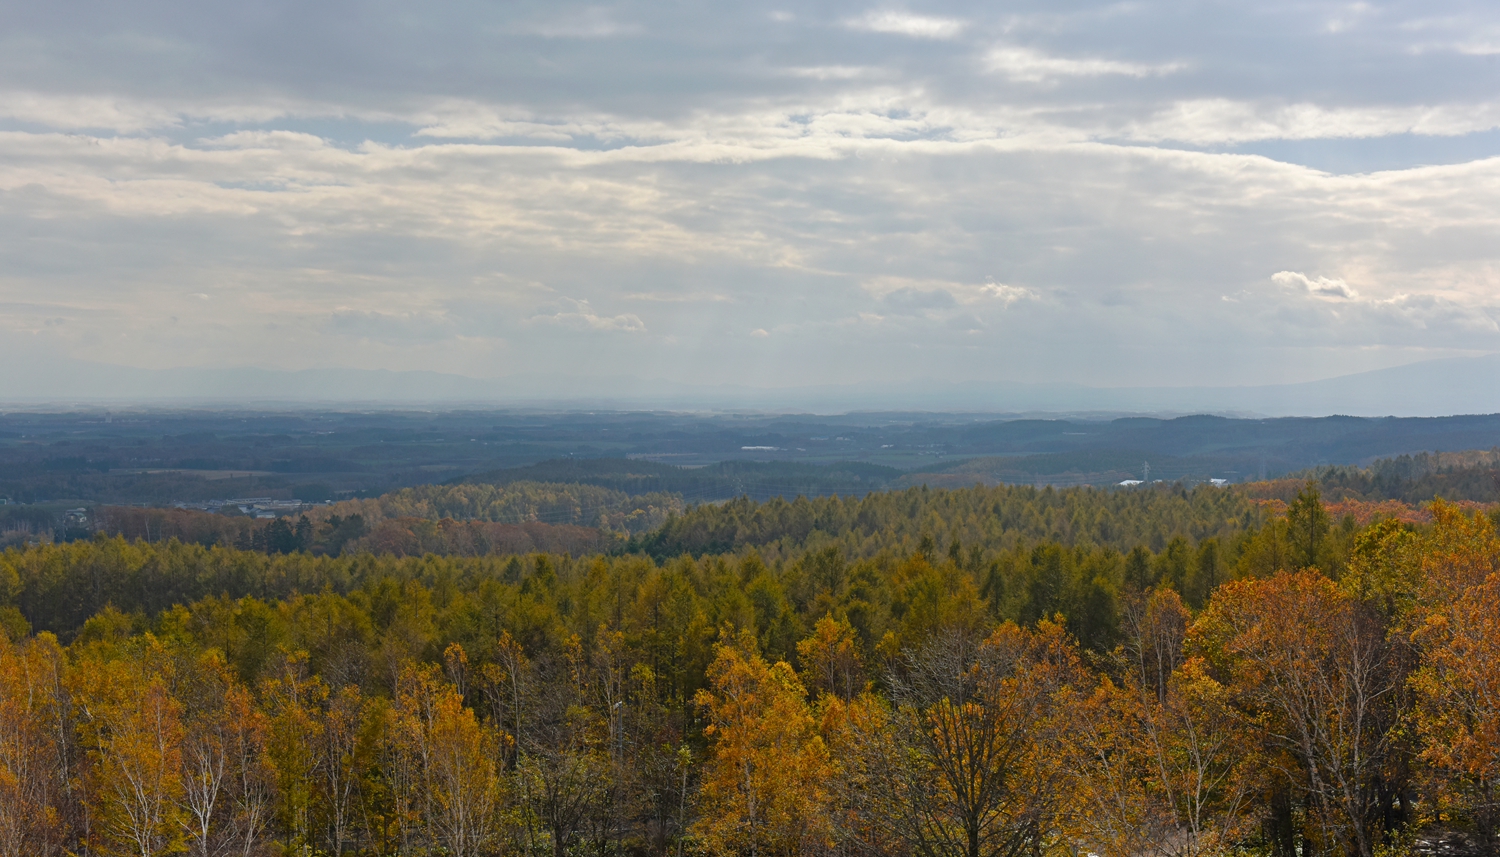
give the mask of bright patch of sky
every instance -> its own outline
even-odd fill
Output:
[[[1101,385],[1239,384],[1302,380],[1438,357],[1500,351],[1500,8],[1483,2],[1018,2],[727,4],[512,2],[19,3],[5,0],[0,60],[0,354],[144,366],[342,366],[435,370],[475,376],[646,377],[696,384],[797,385],[921,379],[1070,382]]]

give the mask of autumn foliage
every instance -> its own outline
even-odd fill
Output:
[[[1500,544],[1489,516],[1435,503],[1429,524],[1383,518],[1363,527],[1335,517],[1305,485],[1282,517],[1232,543],[1177,538],[1124,554],[1088,545],[1032,544],[987,554],[924,537],[909,551],[853,561],[826,545],[791,562],[748,552],[656,561],[647,557],[281,558],[110,541],[5,554],[0,584],[0,813],[0,857],[28,855],[670,855],[1003,857],[1078,854],[1196,857],[1234,852],[1282,857],[1389,857],[1437,839],[1492,856],[1500,829]],[[84,580],[113,593],[193,573],[202,581],[250,580],[266,597],[207,595],[148,612],[105,608],[61,632],[30,632],[29,622],[63,614],[32,610],[25,580]],[[103,579],[127,558],[136,583]]]

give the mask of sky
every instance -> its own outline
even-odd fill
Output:
[[[485,378],[556,378],[558,386],[614,377],[775,388],[899,381],[1070,383],[1103,387],[1294,383],[1430,359],[1500,353],[1500,6],[1491,2],[736,2],[190,2],[2,2],[0,37],[0,360],[96,362],[148,369],[227,367],[416,369]]]

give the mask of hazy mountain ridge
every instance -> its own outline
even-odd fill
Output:
[[[152,370],[72,360],[51,361],[40,365],[21,360],[0,384],[0,399],[16,403],[81,402],[107,403],[152,402],[304,405],[322,403],[453,404],[698,409],[804,409],[824,413],[878,408],[999,413],[1213,413],[1274,416],[1345,414],[1364,416],[1428,416],[1500,412],[1500,354],[1479,357],[1439,359],[1304,383],[1231,387],[1132,387],[1102,388],[1068,384],[950,382],[938,379],[836,386],[761,388],[738,385],[698,385],[622,376],[588,379],[537,376],[484,379],[436,372],[341,368],[322,368],[291,371],[249,367]]]

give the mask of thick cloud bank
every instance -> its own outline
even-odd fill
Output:
[[[751,3],[4,3],[0,68],[0,356],[142,367],[360,367],[454,373],[475,377],[638,378],[757,387],[954,381],[1147,386],[1275,384],[1500,348],[1500,11],[1487,3]]]

